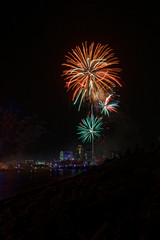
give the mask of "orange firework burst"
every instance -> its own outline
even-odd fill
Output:
[[[118,74],[120,70],[117,66],[119,62],[117,58],[114,55],[113,50],[107,46],[109,45],[102,45],[99,43],[95,46],[93,41],[89,48],[87,46],[87,42],[82,43],[82,49],[78,46],[70,52],[66,57],[66,63],[61,64],[68,68],[62,72],[65,77],[67,89],[71,89],[74,91],[72,100],[73,100],[75,105],[78,100],[80,101],[79,106],[79,110],[81,105],[82,101],[89,100],[90,102],[94,102],[99,101],[104,99],[107,93],[109,94],[113,92],[113,88],[117,85],[121,86]]]

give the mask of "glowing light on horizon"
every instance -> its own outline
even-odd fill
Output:
[[[108,47],[108,45],[102,45],[99,43],[95,46],[93,41],[89,47],[87,47],[87,42],[82,43],[82,48],[76,46],[66,57],[66,63],[61,64],[67,68],[67,69],[63,71],[63,76],[65,76],[66,85],[69,91],[71,89],[73,90],[73,94],[72,101],[76,104],[79,100],[79,111],[83,101],[88,100],[94,103],[103,99],[104,99],[105,95],[113,92],[113,88],[117,85],[121,86],[119,81],[120,79],[118,74],[120,70],[117,66],[119,62],[115,56],[111,48]]]
[[[82,142],[89,141],[87,142],[91,142],[93,137],[94,140],[95,137],[99,137],[102,129],[103,129],[102,124],[103,124],[102,121],[102,116],[101,118],[97,117],[94,117],[94,115],[90,117],[88,115],[86,119],[82,119],[78,127],[77,128],[79,132],[76,134],[78,134],[82,135],[78,138],[83,140],[82,141]]]

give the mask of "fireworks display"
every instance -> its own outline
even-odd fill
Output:
[[[115,91],[115,87],[119,86],[121,87],[120,79],[119,75],[120,69],[118,66],[119,62],[118,58],[114,54],[112,49],[107,45],[101,45],[99,42],[97,45],[93,42],[88,46],[87,41],[84,43],[82,43],[82,47],[76,46],[66,57],[66,62],[62,64],[65,68],[62,75],[64,76],[66,82],[66,86],[68,90],[72,90],[73,93],[72,100],[74,104],[78,103],[79,105],[78,110],[80,110],[82,103],[86,101],[90,104],[91,110],[91,114],[86,117],[88,118],[82,119],[77,129],[80,136],[79,138],[84,142],[92,142],[92,162],[94,162],[94,139],[95,137],[99,138],[103,127],[102,118],[96,117],[94,115],[94,107],[101,109],[101,113],[109,116],[109,112],[117,112],[116,109],[118,106],[118,101],[111,102],[111,97]]]
[[[77,134],[81,134],[80,135],[79,139],[82,139],[82,142],[89,141],[87,142],[91,142],[94,137],[99,137],[102,129],[103,129],[102,124],[103,124],[102,121],[102,116],[101,118],[97,117],[93,117],[95,116],[93,114],[90,118],[88,115],[86,119],[82,119],[78,127],[77,126],[78,132]]]
[[[102,101],[106,95],[106,93],[109,94],[113,92],[113,88],[117,85],[121,86],[118,74],[121,70],[116,66],[119,62],[117,58],[114,55],[113,50],[107,46],[109,45],[102,45],[99,43],[95,46],[94,42],[87,48],[87,42],[82,43],[82,49],[78,46],[70,52],[68,54],[66,57],[66,63],[61,64],[68,68],[62,72],[65,77],[66,83],[67,88],[73,90],[73,95],[72,99],[75,105],[79,100],[79,111],[83,101],[88,100],[92,102]]]
[[[111,99],[112,95],[111,93],[108,97],[107,96],[104,102],[99,102],[99,105],[102,109],[101,113],[103,114],[104,112],[105,116],[107,114],[109,118],[109,112],[114,112],[112,111],[117,112],[116,108],[119,107],[118,102],[119,101],[109,103]]]

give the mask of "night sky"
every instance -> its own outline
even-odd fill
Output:
[[[70,149],[77,144],[76,126],[83,116],[83,112],[77,112],[77,106],[73,106],[71,99],[72,93],[66,92],[65,83],[62,74],[63,68],[61,65],[65,60],[65,54],[77,45],[87,40],[89,44],[93,41],[96,43],[107,44],[112,48],[119,59],[122,70],[121,75],[121,81],[123,86],[120,91],[120,108],[118,116],[115,113],[109,121],[110,131],[106,137],[106,144],[102,145],[102,149],[106,146],[117,149],[135,145],[135,143],[142,143],[160,139],[159,124],[160,120],[159,89],[159,73],[160,65],[159,58],[160,54],[159,47],[160,37],[159,33],[160,25],[160,18],[158,4],[145,2],[145,6],[135,6],[130,3],[118,5],[114,3],[107,4],[106,1],[80,1],[78,5],[75,0],[75,3],[71,3],[47,4],[40,2],[36,4],[8,4],[1,6],[1,25],[0,44],[1,52],[0,56],[1,64],[1,69],[0,106],[11,106],[16,109],[20,109],[25,116],[31,116],[37,114],[40,122],[45,123],[46,130],[28,149],[31,155],[36,154],[47,156],[53,152],[65,149]]]

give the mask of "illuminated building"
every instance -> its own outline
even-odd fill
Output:
[[[82,145],[78,145],[77,150],[78,156],[80,160],[82,159],[83,155],[83,149]]]
[[[30,160],[24,160],[24,163],[27,164],[32,164],[36,161],[32,160],[28,159]]]
[[[71,151],[61,151],[60,154],[59,159],[60,161],[67,160],[73,160],[73,152]]]

